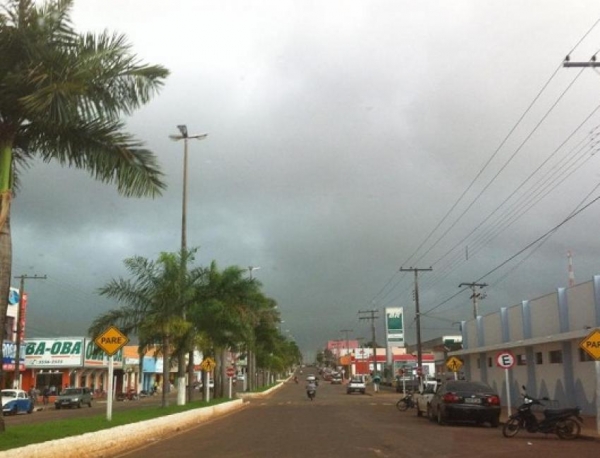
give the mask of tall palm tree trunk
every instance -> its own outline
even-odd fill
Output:
[[[4,224],[0,229],[0,343],[5,341],[6,318],[10,288],[11,271],[12,261],[12,244],[10,228],[10,219],[8,216]],[[0,363],[0,388],[5,388],[5,374]],[[5,432],[5,424],[3,416],[0,416],[0,432]],[[3,361],[3,345],[0,345],[0,361]],[[18,364],[17,360],[18,356],[15,356],[15,362]]]
[[[162,378],[163,376],[162,387],[162,397],[161,406],[166,408],[167,404],[167,394],[169,386],[170,360],[170,355],[169,350],[170,340],[168,335],[163,336],[163,347],[162,351],[163,357],[163,371]]]

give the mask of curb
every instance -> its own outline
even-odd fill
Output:
[[[212,406],[195,409],[180,413],[168,415],[150,420],[124,425],[76,436],[34,444],[23,447],[0,451],[0,458],[7,458],[17,456],[25,456],[39,458],[78,458],[82,456],[93,458],[110,457],[122,452],[138,447],[167,435],[175,433],[214,418],[244,407],[244,401],[239,399]]]

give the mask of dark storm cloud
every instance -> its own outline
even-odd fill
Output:
[[[124,274],[122,260],[135,254],[153,258],[161,251],[177,251],[180,242],[182,144],[167,139],[182,122],[194,133],[210,132],[206,140],[190,143],[188,246],[200,246],[199,264],[217,260],[219,265],[262,266],[255,274],[279,305],[285,325],[305,350],[313,352],[327,340],[342,337],[338,330],[354,328],[356,336],[369,336],[368,326],[358,320],[357,311],[373,307],[404,306],[412,322],[412,276],[395,272],[406,261],[435,266],[433,273],[423,275],[422,309],[428,310],[456,293],[458,283],[476,280],[563,219],[595,184],[599,175],[584,169],[499,237],[476,252],[474,241],[459,242],[555,149],[593,107],[597,75],[587,72],[556,111],[480,200],[427,255],[422,255],[499,170],[574,75],[566,71],[507,144],[451,217],[416,257],[409,258],[477,174],[570,48],[594,24],[594,1],[565,6],[562,2],[317,2],[227,2],[226,6],[205,2],[179,2],[158,9],[145,1],[120,2],[87,0],[75,3],[75,24],[82,30],[117,30],[126,34],[142,59],[167,66],[173,72],[161,94],[127,121],[130,130],[157,154],[170,188],[158,199],[123,199],[111,187],[95,183],[84,173],[38,163],[22,177],[25,186],[15,201],[13,217],[15,274],[49,274],[48,282],[31,281],[30,329],[39,335],[82,334],[97,312],[111,306],[94,292],[111,277]],[[482,311],[510,305],[566,283],[566,249],[572,249],[580,282],[598,272],[593,261],[597,247],[586,228],[597,221],[594,212],[557,234],[515,273],[490,290]],[[468,293],[436,309],[438,319],[424,320],[425,336],[457,331],[452,322],[470,317]],[[585,61],[596,50],[600,34],[598,30],[576,50]],[[446,270],[440,259],[453,245],[457,267]],[[472,257],[465,259],[466,245],[472,245]]]

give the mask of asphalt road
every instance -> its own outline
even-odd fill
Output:
[[[189,457],[203,456],[232,458],[237,457],[400,457],[480,458],[544,456],[550,458],[573,456],[584,458],[598,456],[600,442],[593,440],[562,441],[552,436],[538,435],[525,435],[509,439],[503,437],[500,428],[465,425],[440,426],[416,415],[414,408],[401,413],[394,407],[399,395],[390,391],[377,393],[346,395],[344,386],[320,383],[316,400],[311,402],[305,395],[304,384],[288,383],[266,399],[250,401],[250,406],[242,410],[181,432],[171,437],[156,438],[143,447],[121,455],[128,458]]]

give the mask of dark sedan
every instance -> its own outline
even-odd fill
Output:
[[[500,398],[494,389],[482,382],[459,380],[448,380],[441,383],[428,406],[428,416],[433,421],[437,421],[440,425],[454,421],[467,421],[479,424],[487,422],[493,427],[498,427],[501,409]]]

